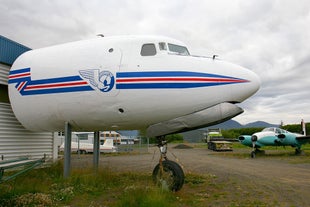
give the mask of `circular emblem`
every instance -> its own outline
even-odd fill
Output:
[[[108,92],[113,88],[115,83],[115,79],[113,75],[110,71],[101,71],[99,75],[99,82],[98,87],[100,90],[100,91],[104,92]]]

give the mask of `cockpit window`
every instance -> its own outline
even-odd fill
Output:
[[[156,55],[156,49],[155,44],[151,44],[151,43],[149,44],[144,44],[141,49],[141,53],[140,51],[141,56],[152,56]]]
[[[287,131],[283,129],[279,128],[270,127],[268,128],[263,129],[264,132],[271,131],[269,132],[274,132],[278,134],[285,133],[287,133]]]
[[[165,42],[160,42],[159,45],[159,49],[162,50],[167,50],[167,46]]]
[[[266,128],[262,130],[265,132],[269,131],[274,132],[275,129],[273,128]]]
[[[180,55],[186,55],[186,56],[190,55],[186,47],[182,46],[169,43],[168,42],[168,47],[170,52],[173,52]]]

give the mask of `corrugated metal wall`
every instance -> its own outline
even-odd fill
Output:
[[[53,133],[49,132],[45,132],[39,133],[29,131],[24,128],[18,121],[12,111],[10,104],[0,103],[0,156],[4,155],[4,159],[9,159],[16,158],[22,156],[30,156],[33,158],[42,158],[45,153],[49,158],[54,158],[53,149]]]
[[[8,85],[8,76],[10,67],[6,65],[0,63],[0,84],[4,85]]]
[[[33,158],[42,158],[45,153],[48,158],[52,158],[54,161],[57,157],[57,146],[58,145],[54,144],[53,133],[51,132],[44,132],[40,133],[32,132],[27,130],[19,123],[14,114],[9,103],[0,102],[0,160],[2,156],[7,159],[17,158],[23,156],[29,156]],[[6,38],[0,35],[0,85],[8,86],[8,76],[10,67],[18,56],[26,51],[31,49],[20,44]],[[5,89],[3,92],[8,93]]]
[[[0,35],[0,62],[5,64],[12,65],[13,63],[16,59],[19,56],[23,53],[31,49],[25,46],[11,40],[7,38]]]

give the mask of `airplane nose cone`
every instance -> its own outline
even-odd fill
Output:
[[[248,76],[247,80],[249,81],[249,85],[248,89],[250,96],[254,94],[259,90],[261,83],[260,79],[257,74],[256,74],[253,72],[249,70],[248,71]]]
[[[255,73],[248,69],[241,67],[240,67],[238,71],[239,73],[237,77],[241,77],[240,78],[245,81],[241,84],[237,84],[235,87],[231,87],[232,97],[236,102],[242,102],[253,95],[254,94],[259,90],[261,83],[260,79]]]

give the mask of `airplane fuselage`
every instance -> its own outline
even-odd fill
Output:
[[[243,101],[252,95],[258,90],[260,82],[257,76],[248,69],[217,59],[190,56],[184,43],[166,37],[138,36],[125,36],[123,37],[108,37],[76,42],[29,51],[18,58],[12,67],[9,77],[9,96],[13,110],[17,118],[27,129],[37,131],[60,131],[64,129],[64,122],[70,122],[74,131],[114,130],[119,129],[138,129],[198,112],[223,103],[235,104]]]

